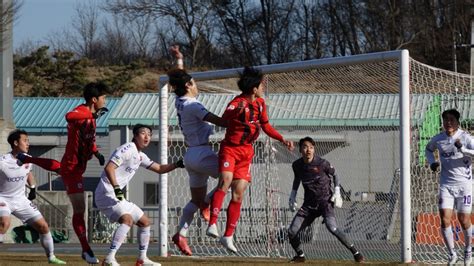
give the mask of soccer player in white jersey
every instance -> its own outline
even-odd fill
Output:
[[[227,123],[220,117],[208,111],[196,98],[198,94],[198,89],[196,84],[192,77],[183,69],[183,55],[179,50],[179,46],[175,45],[171,47],[171,52],[177,60],[177,68],[168,72],[169,84],[172,86],[177,97],[175,103],[176,108],[179,121],[179,125],[184,136],[185,143],[188,148],[184,157],[184,163],[189,176],[189,182],[191,194],[191,199],[186,205],[180,218],[178,232],[171,238],[183,254],[191,256],[192,252],[187,243],[187,236],[189,227],[197,210],[200,209],[203,217],[207,222],[209,219],[209,196],[206,197],[209,176],[216,178],[218,177],[218,157],[209,144],[209,136],[214,133],[213,128],[210,123],[226,128]]]
[[[148,265],[158,266],[162,264],[150,260],[147,256],[147,252],[150,236],[150,223],[149,219],[139,207],[126,199],[122,190],[130,181],[140,166],[152,171],[160,174],[169,172],[177,168],[185,168],[181,160],[173,164],[161,165],[151,160],[142,150],[146,148],[151,142],[152,131],[150,126],[138,124],[133,127],[133,137],[132,141],[124,144],[119,147],[112,153],[108,162],[105,167],[98,185],[95,192],[95,202],[100,211],[106,215],[110,221],[119,223],[120,224],[114,233],[108,254],[102,264],[113,266],[119,265],[115,257],[116,253],[125,239],[132,225],[134,224],[138,225],[137,236],[139,247],[139,256],[136,262],[135,266]]]
[[[5,154],[0,157],[0,240],[3,241],[3,237],[10,225],[10,215],[14,215],[23,222],[31,226],[39,233],[41,245],[42,245],[48,258],[49,264],[65,264],[67,263],[54,256],[54,246],[53,239],[49,230],[49,226],[35,205],[25,196],[25,186],[28,179],[31,183],[33,179],[32,168],[32,164],[28,164],[18,165],[16,157],[18,153],[27,153],[29,149],[29,141],[27,131],[16,129],[9,134],[7,140],[13,150],[9,153]]]
[[[457,212],[457,216],[463,230],[465,244],[464,261],[465,265],[470,265],[472,260],[471,241],[472,235],[470,218],[472,206],[472,161],[471,157],[474,156],[474,140],[469,133],[459,128],[460,113],[454,109],[450,109],[443,112],[442,116],[444,131],[433,137],[427,145],[425,153],[429,164],[432,171],[437,171],[441,163],[439,194],[439,208],[441,220],[441,232],[447,248],[449,252],[448,265],[454,265],[457,260],[457,256],[454,246],[453,234],[451,224],[454,208]],[[434,152],[437,148],[439,156],[439,162],[435,160]]]

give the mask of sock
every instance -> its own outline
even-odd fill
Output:
[[[180,230],[179,232],[181,236],[186,237],[187,237],[187,233],[190,225],[192,222],[195,213],[198,209],[197,205],[190,201],[186,204],[186,205],[183,210],[183,213],[180,219],[179,226]]]
[[[73,227],[76,234],[77,235],[81,245],[83,252],[85,252],[91,250],[87,240],[87,235],[85,223],[84,218],[82,213],[75,213],[72,218],[73,222]]]
[[[465,230],[463,228],[463,232],[465,244],[465,249],[466,251],[470,251],[472,247],[471,248],[472,231],[472,226],[469,227],[469,228]]]
[[[306,256],[304,254],[304,252],[300,249],[296,251],[297,255],[297,256],[302,257]]]
[[[355,254],[359,253],[357,249],[355,248],[353,244],[349,247],[349,249],[353,255],[357,255]]]
[[[205,204],[210,204],[212,200],[212,198],[215,192],[218,188],[216,186],[214,189],[207,193],[204,200]]]
[[[220,189],[216,189],[213,196],[212,195],[211,206],[211,213],[210,218],[209,225],[212,225],[217,223],[218,216],[222,206],[226,193],[226,192]]]
[[[449,227],[445,228],[441,228],[441,232],[446,246],[450,254],[454,254],[454,242],[452,228],[450,225]]]
[[[150,237],[150,226],[146,226],[148,227],[139,227],[137,231],[137,236],[139,247],[139,258],[137,259],[144,260],[147,256],[147,251],[149,243]]]
[[[242,202],[239,202],[231,200],[228,207],[227,212],[227,218],[226,229],[224,235],[226,237],[232,236],[234,232],[240,217],[241,209]]]
[[[40,234],[40,242],[45,251],[46,255],[48,258],[48,259],[54,256],[54,244],[52,236],[50,232],[46,233],[48,234]]]
[[[37,165],[46,170],[56,172],[59,170],[61,165],[60,162],[52,159],[25,156],[24,162],[22,163],[31,163]]]
[[[4,239],[4,234],[0,234],[0,243],[3,243]]]
[[[125,239],[131,227],[126,224],[120,224],[120,225],[115,231],[112,240],[109,250],[109,252],[106,257],[106,260],[110,261],[111,260],[115,260],[115,255],[117,251],[118,251]]]

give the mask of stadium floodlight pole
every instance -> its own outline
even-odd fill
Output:
[[[159,86],[160,90],[159,97],[160,101],[159,116],[159,154],[160,164],[168,164],[168,91],[168,86],[166,85],[167,79],[164,80],[160,77]],[[168,173],[160,174],[159,185],[159,204],[160,208],[159,213],[159,244],[160,256],[166,257],[168,253]]]
[[[399,102],[400,106],[400,176],[400,192],[401,198],[400,202],[401,218],[401,258],[403,263],[411,263],[412,259],[411,233],[411,187],[410,164],[410,95],[409,58],[409,54],[408,50],[402,50],[400,54],[400,69],[400,98]]]

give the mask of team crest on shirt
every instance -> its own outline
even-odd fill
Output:
[[[309,170],[314,173],[319,174],[320,173],[320,169],[317,167],[312,167],[314,168],[310,168]]]
[[[223,166],[225,167],[229,167],[230,163],[228,162],[224,162]]]
[[[245,112],[249,112],[249,108],[247,106],[245,109]]]

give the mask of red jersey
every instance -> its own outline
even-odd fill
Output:
[[[91,159],[93,154],[98,150],[95,142],[96,130],[96,123],[92,113],[86,105],[83,104],[78,106],[71,111],[67,113],[65,117],[68,124],[67,126],[68,132],[68,138],[64,155],[61,164],[76,165],[86,165],[87,161]]]
[[[258,98],[252,102],[245,96],[241,94],[233,99],[228,105],[222,117],[224,119],[228,121],[228,128],[227,126],[225,137],[223,142],[232,145],[245,145],[252,144],[258,137],[260,132],[260,128],[262,128],[266,134],[275,139],[283,142],[283,138],[269,123],[266,105],[263,98]]]

